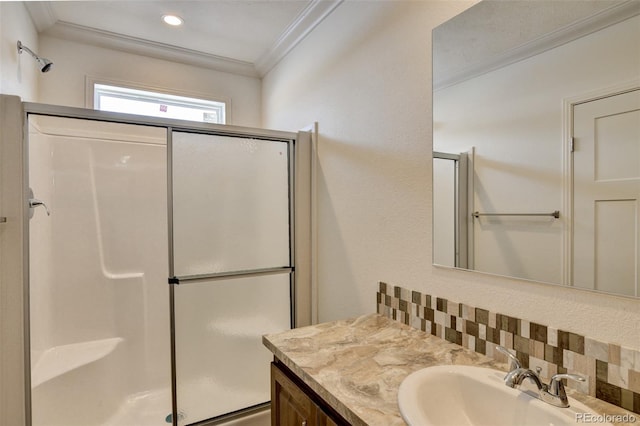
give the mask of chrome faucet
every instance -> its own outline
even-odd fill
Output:
[[[510,352],[505,347],[501,346],[496,346],[496,349],[500,352],[507,356],[510,362],[510,372],[516,369],[520,369],[523,367],[522,366],[520,362],[515,355],[514,355]]]
[[[564,408],[569,407],[568,398],[563,384],[562,379],[569,379],[584,382],[586,379],[582,376],[575,374],[557,374],[551,377],[549,385],[544,384],[541,380],[539,376],[541,370],[539,367],[536,372],[522,367],[518,359],[505,348],[497,345],[496,349],[508,357],[510,361],[510,370],[504,378],[506,386],[518,389],[525,379],[529,379],[537,387],[539,399],[555,406]]]

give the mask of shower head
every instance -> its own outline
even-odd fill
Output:
[[[26,46],[21,43],[21,41],[18,41],[17,44],[18,53],[21,54],[24,50],[31,55],[38,63],[40,67],[40,71],[44,73],[50,71],[53,66],[53,62],[51,60],[41,57],[36,54]]]

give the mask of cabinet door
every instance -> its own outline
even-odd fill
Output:
[[[271,385],[271,395],[272,399],[271,406],[272,425],[285,426],[311,426],[315,425],[314,413],[316,415],[315,405],[307,395],[287,377],[284,374],[274,363],[271,367],[272,380]]]
[[[318,426],[338,426],[338,423],[334,422],[327,414],[318,407],[317,413],[316,424]]]

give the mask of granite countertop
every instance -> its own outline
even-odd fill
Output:
[[[400,415],[397,403],[397,393],[400,384],[405,377],[413,372],[429,366],[454,364],[483,366],[507,371],[507,365],[475,352],[377,314],[371,314],[352,319],[319,324],[264,336],[263,343],[278,359],[300,378],[335,410],[353,425],[389,426],[405,424]],[[601,414],[628,414],[625,410],[589,396],[569,391],[569,395]]]

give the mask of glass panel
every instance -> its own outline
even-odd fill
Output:
[[[434,202],[433,215],[433,239],[434,243],[433,262],[435,264],[447,266],[456,266],[455,262],[456,224],[456,200],[457,196],[456,177],[456,161],[449,159],[433,158],[433,198]]]
[[[189,424],[269,401],[270,397],[269,366],[272,355],[262,344],[262,335],[290,329],[290,274],[278,274],[185,284],[175,286],[175,314],[177,395],[180,424]]]
[[[163,424],[167,414],[171,413],[171,390],[169,314],[169,294],[166,282],[167,262],[166,130],[142,126],[30,115],[29,120],[29,182],[36,198],[44,202],[50,211],[50,217],[42,207],[34,209],[29,225],[31,390],[33,425],[130,425],[147,426]]]
[[[290,266],[289,237],[289,200],[288,143],[279,141],[269,141],[246,138],[173,132],[173,203],[174,275],[180,277],[196,275],[277,267]]]

